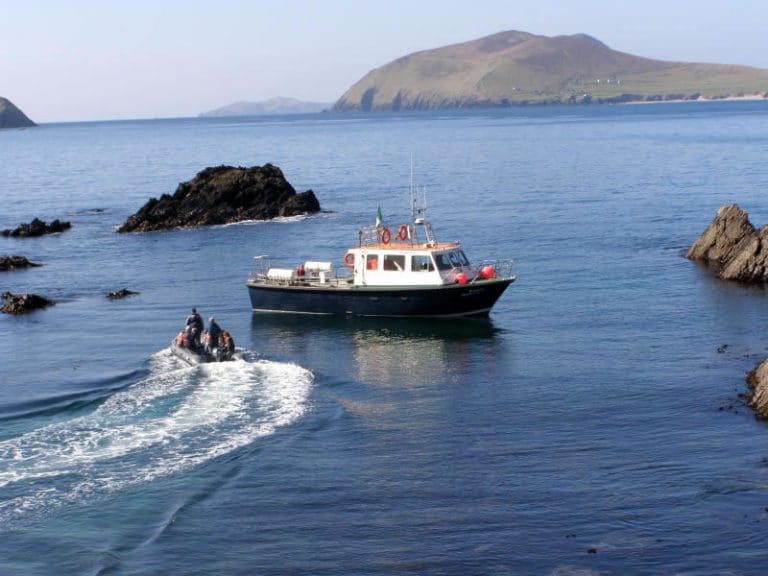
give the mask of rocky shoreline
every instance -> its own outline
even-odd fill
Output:
[[[320,205],[312,189],[298,195],[280,169],[272,164],[267,164],[262,167],[255,166],[251,168],[224,166],[206,168],[189,181],[180,183],[172,197],[166,193],[158,199],[152,198],[137,212],[128,218],[117,231],[121,233],[159,231],[183,228],[226,224],[250,220],[262,220],[320,212]]]
[[[768,225],[758,230],[750,223],[747,212],[734,203],[721,207],[710,224],[687,252],[686,258],[704,263],[720,278],[747,284],[765,284],[768,280]],[[768,419],[768,358],[747,374],[746,381],[749,391],[746,395],[747,406],[751,407],[757,419]]]
[[[768,420],[768,359],[766,359],[755,368],[747,374],[746,381],[750,392],[746,395],[747,404],[754,412],[757,419],[764,420]]]

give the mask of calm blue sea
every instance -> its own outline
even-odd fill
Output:
[[[733,102],[364,115],[332,115],[51,124],[28,130],[0,132],[0,230],[37,218],[71,220],[71,231],[41,239],[0,239],[0,255],[20,254],[45,266],[0,274],[0,291],[39,293],[59,301],[55,307],[23,317],[0,316],[0,574],[197,575],[764,574],[768,565],[768,425],[755,421],[742,399],[745,372],[768,355],[766,290],[723,283],[681,256],[724,203],[738,202],[756,225],[768,224],[768,103]],[[486,320],[402,321],[308,318],[251,313],[245,284],[254,255],[267,254],[289,267],[307,259],[337,262],[381,207],[386,223],[399,224],[407,215],[411,160],[415,184],[423,185],[438,239],[461,240],[470,259],[514,258],[517,278]],[[298,191],[314,189],[325,212],[308,218],[138,235],[118,235],[114,229],[152,197],[170,192],[208,165],[260,165],[276,163]],[[248,361],[189,369],[177,363],[166,347],[193,305],[231,331]],[[126,287],[141,295],[111,302],[104,294]]]

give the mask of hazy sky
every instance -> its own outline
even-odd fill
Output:
[[[360,0],[286,0],[264,1],[225,0],[35,1],[0,0],[0,96],[8,97],[37,122],[189,116],[239,100],[257,101],[280,95],[311,101],[332,102],[370,70],[412,52],[470,40],[509,29],[547,35],[588,33],[617,50],[664,60],[730,63],[768,68],[768,2],[761,0],[645,0],[636,2],[584,0],[387,0],[379,3]]]

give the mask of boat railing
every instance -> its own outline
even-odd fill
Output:
[[[368,226],[361,228],[358,232],[360,246],[373,246],[382,244],[403,245],[411,245],[421,243],[417,237],[415,225],[401,224],[395,226],[391,227],[381,225],[377,226]]]
[[[268,255],[260,255],[253,258],[253,264],[250,279],[256,280],[262,278],[266,278],[271,265],[270,259]]]
[[[477,273],[476,280],[482,280],[482,278],[489,273],[483,273],[484,270],[493,269],[493,276],[489,276],[492,278],[508,279],[513,277],[512,269],[514,260],[510,259],[493,259],[482,261],[480,265],[477,269]]]
[[[330,262],[315,262],[309,261],[290,268],[272,266],[272,261],[267,255],[254,257],[252,272],[249,279],[250,282],[260,284],[294,286],[340,286],[352,284],[352,269],[345,267],[336,267]]]
[[[379,244],[381,241],[381,234],[382,228],[374,226],[367,226],[362,228],[358,231],[359,239],[359,246],[369,246]]]

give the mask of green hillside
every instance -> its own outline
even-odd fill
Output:
[[[615,51],[596,39],[583,34],[549,37],[514,31],[507,31],[469,42],[411,54],[371,71],[347,91],[334,105],[334,110],[385,110],[515,106],[532,104],[620,102],[690,99],[711,99],[749,95],[764,97],[768,94],[768,71],[744,66],[658,61]]]
[[[30,120],[22,111],[6,98],[0,97],[0,129],[7,128],[14,128],[35,126],[35,123]]]

